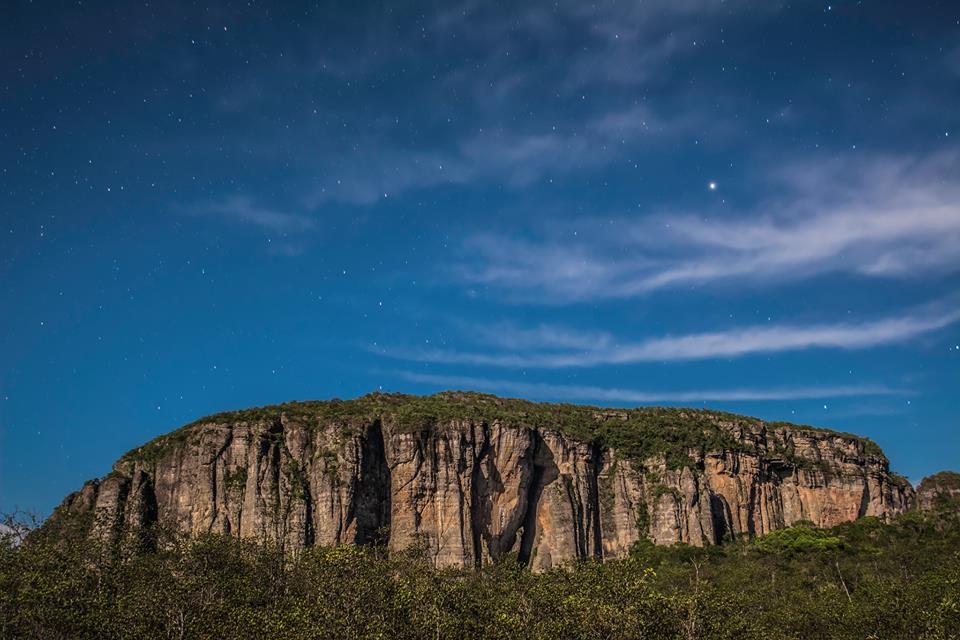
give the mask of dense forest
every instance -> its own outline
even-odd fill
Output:
[[[413,549],[392,555],[377,547],[312,548],[292,557],[270,547],[223,536],[182,537],[159,531],[142,531],[111,549],[63,529],[33,529],[20,518],[8,518],[0,550],[0,638],[519,638],[782,639],[857,638],[937,640],[960,637],[960,516],[955,503],[944,502],[927,511],[913,511],[888,522],[868,518],[823,530],[804,523],[759,538],[710,547],[636,545],[629,559],[577,564],[541,573],[531,572],[511,559],[478,569],[435,570]]]

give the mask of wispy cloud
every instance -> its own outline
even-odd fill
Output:
[[[484,63],[471,69],[482,87],[492,87],[510,61],[498,56],[502,49],[489,47],[490,42],[500,43],[503,48],[520,48],[526,43],[535,43],[546,50],[570,47],[574,41],[579,45],[560,61],[553,56],[544,56],[542,74],[548,75],[554,86],[566,91],[576,91],[599,84],[633,86],[670,73],[669,60],[694,52],[697,41],[735,13],[741,21],[780,9],[781,2],[765,2],[762,7],[739,0],[650,0],[638,3],[587,3],[577,0],[565,0],[544,5],[520,2],[513,11],[470,0],[437,15],[433,28],[444,34],[452,34],[468,42],[477,42],[487,53]]]
[[[520,3],[505,7],[470,0],[431,12],[397,10],[391,21],[372,14],[358,37],[318,42],[313,38],[282,43],[279,56],[271,56],[266,66],[254,64],[239,76],[231,76],[219,91],[216,107],[229,115],[263,111],[265,127],[239,133],[244,152],[273,156],[295,165],[290,174],[305,210],[333,204],[372,205],[404,194],[448,185],[505,184],[518,188],[545,178],[592,172],[645,149],[654,152],[680,136],[706,137],[721,130],[719,109],[679,96],[647,101],[634,90],[634,85],[675,74],[674,59],[698,54],[697,40],[706,32],[713,33],[741,7],[740,20],[763,14],[776,3],[764,3],[763,11],[740,0],[587,4],[577,1]],[[371,80],[384,73],[403,78],[403,89],[386,99],[369,101],[361,112],[342,109],[323,97],[311,101],[312,117],[304,119],[300,109],[291,109],[287,96],[315,83],[331,94]],[[298,126],[275,127],[271,123],[292,121]],[[210,141],[213,150],[223,149],[220,138]],[[415,69],[434,69],[429,75],[415,73]],[[588,92],[604,89],[587,101]],[[556,101],[542,98],[556,93]]]
[[[802,325],[759,325],[709,332],[651,338],[637,342],[623,341],[603,332],[581,332],[542,325],[534,329],[519,329],[508,326],[497,327],[495,331],[481,331],[477,334],[499,350],[482,352],[435,349],[388,349],[378,351],[387,356],[426,362],[519,368],[555,369],[650,362],[683,361],[740,357],[821,348],[855,350],[904,342],[921,335],[938,330],[960,321],[960,308],[946,311],[926,311],[867,322]]]
[[[495,182],[517,187],[527,186],[550,175],[564,176],[575,172],[595,170],[606,166],[623,154],[623,146],[628,142],[654,149],[666,141],[701,130],[707,126],[705,116],[692,112],[661,114],[644,105],[631,105],[625,108],[605,110],[581,122],[559,127],[509,129],[496,127],[463,136],[451,146],[433,149],[403,149],[386,146],[374,140],[366,144],[356,143],[356,149],[349,157],[337,159],[336,168],[325,172],[325,178],[302,200],[307,208],[316,208],[332,202],[368,205],[407,192],[439,186]],[[719,131],[723,128],[711,123],[710,128]]]
[[[714,282],[777,283],[832,272],[843,272],[872,277],[907,277],[960,269],[960,184],[953,178],[960,167],[956,153],[927,158],[865,158],[853,166],[835,162],[804,163],[779,169],[766,177],[776,193],[753,208],[736,214],[718,211],[700,214],[667,214],[636,220],[620,220],[612,225],[584,219],[579,227],[599,230],[557,239],[548,228],[540,240],[523,240],[481,233],[467,240],[468,254],[480,260],[463,266],[460,274],[467,282],[487,284],[543,301],[574,301],[638,296],[666,288],[688,288]]]
[[[896,389],[880,385],[864,385],[774,388],[742,388],[705,390],[649,391],[577,385],[563,385],[471,377],[424,374],[409,372],[400,372],[400,377],[411,382],[440,386],[446,388],[456,388],[502,392],[537,398],[572,399],[605,402],[640,403],[667,402],[671,403],[712,401],[771,401],[910,394],[908,390]]]
[[[316,220],[308,215],[285,212],[276,209],[255,204],[251,198],[241,195],[234,195],[221,200],[202,203],[187,209],[191,213],[197,215],[215,216],[232,223],[256,226],[273,232],[306,231],[316,228]]]

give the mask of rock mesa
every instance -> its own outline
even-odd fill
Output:
[[[863,516],[885,517],[905,511],[914,502],[911,485],[889,471],[888,460],[874,443],[852,435],[710,411],[659,408],[617,409],[535,403],[464,392],[447,392],[427,397],[377,393],[348,401],[294,403],[209,416],[123,455],[106,477],[88,482],[60,505],[52,520],[75,514],[91,514],[90,535],[115,541],[124,530],[158,523],[188,533],[216,532],[279,544],[292,553],[312,545],[383,544],[394,550],[419,545],[436,566],[475,566],[512,553],[537,570],[578,559],[622,557],[642,538],[658,544],[685,543],[698,546],[758,535],[804,519],[826,527]]]

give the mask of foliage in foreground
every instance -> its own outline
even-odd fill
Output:
[[[710,548],[638,546],[628,560],[589,562],[536,575],[510,561],[476,570],[433,570],[413,551],[388,555],[378,548],[313,548],[292,559],[278,550],[222,536],[164,540],[160,551],[122,556],[76,538],[43,539],[42,530],[20,545],[8,534],[0,546],[0,638],[532,638],[769,639],[863,638],[940,640],[960,637],[960,519],[955,511],[934,514],[911,513],[888,525],[871,518],[823,531],[804,524],[745,543]]]

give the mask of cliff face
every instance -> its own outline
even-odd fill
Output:
[[[106,478],[90,482],[66,499],[53,518],[76,512],[94,515],[91,534],[110,540],[124,530],[157,522],[188,533],[217,532],[279,543],[292,552],[313,545],[381,543],[395,550],[419,544],[438,567],[488,563],[511,551],[537,570],[578,558],[620,557],[641,537],[660,543],[714,544],[733,537],[758,535],[803,519],[825,527],[866,515],[885,516],[904,511],[914,499],[909,484],[889,473],[887,460],[873,443],[851,436],[711,412],[661,409],[613,410],[507,401],[490,396],[448,393],[426,398],[377,395],[340,403],[301,403],[209,417],[124,455]]]

